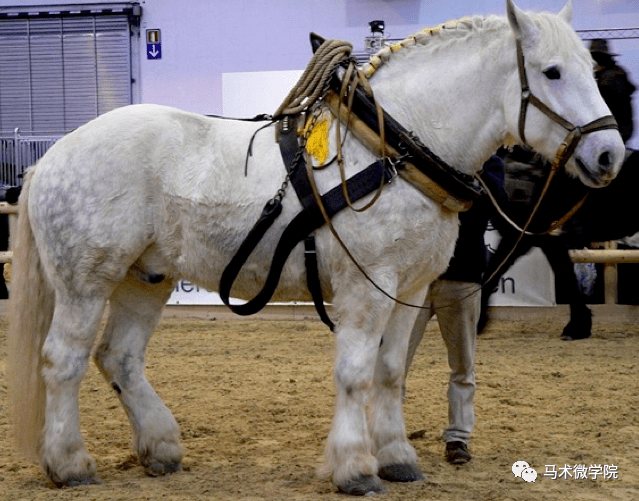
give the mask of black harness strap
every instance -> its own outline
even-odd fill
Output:
[[[484,193],[473,176],[461,172],[446,163],[426,146],[412,133],[385,111],[383,111],[384,121],[384,134],[387,143],[400,153],[401,159],[411,163],[447,191],[460,200],[474,201]],[[373,131],[379,135],[379,121],[375,102],[362,88],[358,87],[353,92],[351,111]],[[335,72],[330,82],[330,87],[340,98],[344,104],[348,105],[348,96],[340,95],[342,82]]]
[[[299,144],[297,133],[286,116],[280,123],[279,129],[280,135],[280,149],[286,168],[290,175],[290,180],[304,209],[309,209],[315,205],[312,189],[304,163],[303,149]],[[304,254],[308,289],[311,294],[314,305],[320,319],[333,331],[335,326],[328,315],[324,303],[319,276],[317,255],[314,235],[310,234],[304,239],[305,249]]]
[[[278,284],[282,270],[290,253],[297,244],[315,230],[325,224],[324,219],[319,208],[314,205],[303,209],[286,227],[275,250],[268,275],[261,291],[252,299],[242,305],[231,305],[229,301],[231,288],[243,265],[275,219],[271,214],[281,210],[281,206],[274,210],[270,201],[265,208],[260,218],[241,245],[236,254],[222,274],[219,293],[222,300],[234,313],[241,315],[251,315],[261,310],[270,300]],[[356,201],[376,190],[383,178],[387,181],[392,180],[392,174],[383,162],[378,160],[352,177],[347,182],[351,200]],[[343,195],[341,186],[337,186],[321,197],[325,208],[330,218],[346,207],[347,203]]]
[[[315,308],[322,322],[329,327],[332,332],[334,332],[335,326],[328,315],[324,303],[319,277],[316,247],[314,235],[309,235],[304,239],[305,251],[305,263],[307,278],[307,286],[311,294]]]

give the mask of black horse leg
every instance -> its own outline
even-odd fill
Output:
[[[591,336],[592,316],[590,308],[586,305],[586,301],[580,290],[574,270],[574,266],[569,255],[567,243],[560,237],[548,237],[540,247],[548,259],[555,275],[555,281],[561,285],[568,298],[570,309],[570,320],[562,332],[562,339],[571,340],[584,339]]]
[[[481,293],[481,309],[477,331],[478,335],[482,333],[486,326],[489,320],[487,312],[489,300],[498,285],[501,278],[517,259],[528,252],[532,245],[532,239],[525,237],[518,243],[516,248],[509,257],[509,254],[516,244],[519,234],[509,232],[506,236],[503,236],[495,252],[490,258],[487,268],[484,274],[484,282]]]
[[[0,214],[0,251],[5,251],[9,249],[9,216],[6,214]],[[8,299],[8,292],[5,281],[4,274],[4,264],[0,262],[0,299]]]

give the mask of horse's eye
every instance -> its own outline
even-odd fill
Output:
[[[557,80],[561,78],[561,74],[559,70],[556,66],[553,66],[543,71],[544,74],[548,79],[553,80]]]

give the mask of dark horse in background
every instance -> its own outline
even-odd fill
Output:
[[[546,256],[555,275],[557,296],[570,305],[570,320],[562,332],[562,339],[584,339],[591,335],[592,320],[590,308],[586,304],[587,299],[581,291],[569,253],[569,249],[582,248],[593,242],[601,242],[620,239],[639,232],[639,219],[630,216],[637,211],[637,187],[639,183],[639,151],[628,150],[626,160],[619,175],[608,187],[598,190],[591,190],[582,206],[560,231],[558,235],[523,236],[510,256],[511,252],[521,233],[513,227],[495,210],[491,217],[494,228],[498,230],[502,237],[497,249],[490,258],[484,277],[485,282],[482,292],[482,307],[478,332],[482,332],[488,321],[487,311],[489,299],[503,274],[511,267],[518,258],[524,255],[533,247],[539,247]],[[510,153],[501,152],[505,156],[506,179],[499,179],[499,175],[483,176],[504,212],[520,226],[524,225],[539,194],[549,168],[539,160],[538,175],[518,172],[517,163],[530,161],[530,155],[526,152],[516,150]],[[530,225],[529,232],[542,232],[548,229],[551,223],[558,220],[587,193],[587,189],[571,178],[559,176],[551,182],[550,187]]]
[[[5,251],[9,250],[9,231],[10,227],[8,214],[0,214],[0,251]],[[17,204],[21,189],[21,186],[2,186],[0,189],[0,202],[7,202],[11,204]],[[4,263],[0,263],[0,300],[7,299],[9,294],[4,277]]]

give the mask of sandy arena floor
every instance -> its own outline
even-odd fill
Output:
[[[184,472],[158,479],[145,476],[131,450],[128,422],[113,391],[106,386],[92,364],[83,386],[81,398],[82,427],[90,452],[96,456],[103,485],[56,490],[37,466],[20,459],[13,450],[7,415],[4,377],[6,320],[0,320],[0,499],[7,500],[201,500],[343,500],[330,483],[315,477],[333,409],[332,358],[333,336],[320,322],[165,319],[152,341],[147,360],[149,378],[181,424],[184,453]],[[409,379],[405,409],[407,426],[427,480],[411,484],[388,484],[383,499],[408,501],[415,500],[639,500],[639,393],[638,372],[639,325],[607,323],[595,326],[595,333],[590,340],[567,343],[557,339],[564,323],[496,322],[479,340],[477,358],[476,428],[471,446],[474,460],[464,467],[454,467],[444,462],[441,432],[447,422],[447,367],[444,348],[436,322],[430,324]],[[526,461],[539,475],[532,484],[514,476],[510,468],[515,461]],[[544,475],[551,465],[559,472],[568,464],[573,477],[553,479]],[[584,475],[588,478],[575,478],[575,464]],[[597,476],[599,465],[611,478]]]

